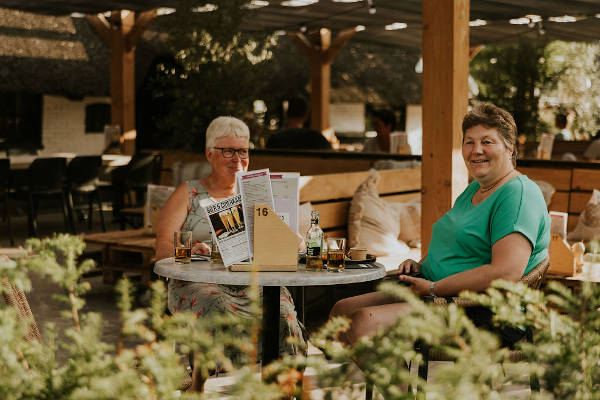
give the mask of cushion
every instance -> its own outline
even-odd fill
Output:
[[[533,180],[539,187],[543,195],[546,205],[549,206],[552,201],[553,196],[556,191],[553,185],[545,181],[539,180]]]
[[[573,231],[567,235],[569,241],[588,241],[594,239],[600,239],[600,191],[595,189],[592,194],[590,199],[586,205],[583,211],[580,215],[577,225]]]
[[[420,197],[407,202],[389,203],[390,207],[396,210],[398,214],[400,226],[400,233],[398,238],[406,243],[411,247],[419,247],[421,238],[420,223],[421,225],[421,201]]]
[[[298,233],[303,237],[305,237],[307,232],[311,225],[311,213],[313,209],[311,202],[305,202],[307,203],[300,204],[298,210]]]
[[[397,239],[400,233],[399,212],[387,202],[381,199],[378,194],[377,187],[380,177],[374,169],[370,175],[357,189],[350,205],[348,220],[349,247],[361,246],[366,248],[369,253],[378,256],[400,255],[408,252],[409,248],[404,242]]]

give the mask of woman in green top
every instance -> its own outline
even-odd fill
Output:
[[[548,256],[550,220],[542,194],[536,184],[516,170],[516,124],[509,112],[490,104],[483,104],[475,107],[465,116],[462,126],[463,135],[462,154],[469,173],[475,179],[457,199],[452,209],[434,224],[430,243],[427,254],[421,261],[407,260],[399,266],[399,280],[408,284],[413,292],[421,296],[453,296],[464,290],[481,291],[489,287],[490,283],[497,279],[517,281]],[[331,311],[332,316],[344,315],[351,318],[352,324],[347,336],[348,342],[353,342],[365,335],[371,334],[379,327],[393,324],[398,315],[409,311],[409,306],[376,292],[340,300]],[[516,338],[504,338],[509,342]]]

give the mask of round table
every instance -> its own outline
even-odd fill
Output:
[[[296,272],[258,272],[258,285],[263,287],[263,339],[262,360],[263,364],[267,364],[279,356],[279,302],[281,286],[323,286],[359,283],[377,280],[386,276],[385,267],[375,262],[370,268],[346,269],[342,272],[314,271],[306,271],[304,264],[299,264]],[[177,264],[172,257],[156,261],[154,271],[157,275],[168,278],[187,281],[231,285],[250,285],[250,272],[232,272],[222,264],[212,264],[207,261],[193,261],[187,264]]]

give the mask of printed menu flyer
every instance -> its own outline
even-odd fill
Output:
[[[241,195],[238,194],[215,203],[208,205],[204,208],[212,230],[213,236],[216,240],[224,265],[227,266],[247,260],[251,257],[250,253],[249,238],[244,216],[244,211],[242,206]]]

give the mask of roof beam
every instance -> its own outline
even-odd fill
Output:
[[[137,43],[143,34],[150,25],[157,15],[157,9],[150,10],[140,13],[136,19],[131,31],[127,33],[125,38],[126,44],[126,49],[132,49]]]
[[[86,15],[85,17],[101,39],[110,47],[110,31],[111,29],[110,24],[102,14],[96,15]]]

